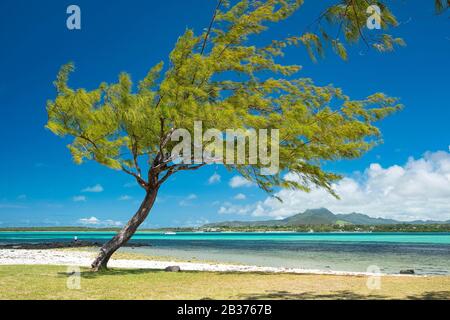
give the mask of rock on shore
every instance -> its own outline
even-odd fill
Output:
[[[30,243],[10,244],[6,244],[0,245],[0,249],[20,249],[37,250],[54,249],[71,248],[94,247],[102,247],[103,243],[91,241],[85,241],[79,240],[77,241],[56,242],[40,243]],[[142,247],[151,246],[151,245],[143,243],[131,243],[123,245],[126,247]]]

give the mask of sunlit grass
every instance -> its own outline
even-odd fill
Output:
[[[59,266],[0,266],[0,299],[450,299],[450,277],[383,277],[381,281],[381,290],[369,290],[366,285],[367,277],[319,275],[239,273],[185,272],[173,273],[150,270],[112,270],[97,274],[85,269],[81,269],[81,290],[72,290],[67,288],[67,281],[71,275],[67,274],[67,268]]]

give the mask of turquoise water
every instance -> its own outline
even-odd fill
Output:
[[[231,263],[238,263],[262,266],[364,272],[376,265],[383,273],[397,273],[403,269],[414,269],[417,274],[450,274],[450,233],[180,233],[173,235],[151,232],[140,232],[133,237],[132,241],[149,244],[149,247],[123,248],[122,251],[136,252],[153,256],[181,258],[187,260],[195,259]],[[105,242],[113,236],[113,232],[0,232],[0,243],[32,243],[72,241],[75,236],[82,240]]]
[[[139,232],[132,239],[136,241],[149,240],[178,240],[201,241],[222,241],[226,240],[241,241],[304,241],[327,242],[375,242],[408,243],[450,244],[450,233],[287,233],[196,233],[192,232],[178,233],[175,235],[167,235],[162,233],[150,232]],[[76,236],[81,240],[106,240],[111,238],[115,234],[112,232],[0,232],[0,243],[22,242],[35,241],[39,242],[46,241],[58,241],[71,240]]]

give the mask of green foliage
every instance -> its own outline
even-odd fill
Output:
[[[205,164],[186,165],[173,163],[169,153],[174,144],[169,140],[174,129],[183,128],[193,133],[194,121],[202,121],[204,130],[215,128],[222,130],[229,128],[280,129],[280,174],[264,177],[259,171],[263,164],[226,165],[229,170],[236,170],[268,192],[272,192],[275,186],[308,190],[313,186],[323,187],[333,194],[332,182],[341,177],[321,169],[324,161],[358,158],[381,141],[380,132],[374,123],[402,108],[395,99],[378,92],[362,100],[352,100],[339,89],[332,86],[317,86],[309,79],[295,77],[301,66],[280,64],[284,48],[293,45],[304,45],[313,57],[324,54],[323,39],[332,39],[323,30],[321,36],[309,33],[279,41],[275,40],[265,46],[257,46],[250,40],[267,29],[268,25],[289,18],[301,5],[303,1],[285,0],[252,1],[244,0],[234,5],[227,1],[220,1],[209,29],[198,35],[189,29],[179,37],[171,54],[166,69],[161,62],[151,69],[146,77],[135,86],[127,73],[122,73],[116,83],[104,83],[92,91],[70,88],[68,84],[69,74],[75,69],[71,63],[62,67],[55,82],[57,98],[47,103],[48,119],[47,128],[57,135],[73,137],[69,148],[76,163],[92,160],[113,169],[120,169],[133,176],[144,189],[158,188],[169,176],[179,171],[198,169]],[[353,0],[331,7],[324,16],[332,23],[342,22],[346,41],[355,42],[362,36],[357,30],[361,25],[363,10],[361,1]],[[387,8],[383,7],[383,27],[394,26],[397,22]],[[383,52],[392,49],[394,44],[400,44],[400,40],[387,37],[382,40]],[[342,43],[337,40],[331,40],[335,51],[346,60],[347,54]],[[354,2],[356,14],[342,16],[343,9]],[[299,180],[285,181],[282,175],[288,171],[298,175]]]
[[[437,14],[440,14],[447,10],[449,7],[450,9],[450,0],[434,0],[435,6],[435,10]]]
[[[381,1],[351,0],[344,0],[339,4],[332,7],[325,13],[325,19],[331,24],[339,25],[338,36],[333,41],[338,42],[341,48],[339,52],[344,51],[346,47],[339,41],[339,37],[342,33],[347,42],[354,43],[362,40],[366,45],[374,48],[380,51],[393,51],[395,45],[404,46],[405,42],[400,38],[393,38],[391,35],[384,33],[390,28],[398,26],[398,22],[396,18],[385,3]],[[381,8],[380,21],[382,31],[377,34],[373,29],[369,33],[365,32],[366,22],[368,17],[367,8],[371,5],[376,5]]]

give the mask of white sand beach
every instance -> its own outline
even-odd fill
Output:
[[[163,270],[169,266],[179,266],[182,271],[197,271],[220,272],[252,272],[275,273],[314,274],[318,274],[362,276],[383,276],[387,274],[376,274],[364,272],[352,272],[290,268],[286,268],[264,267],[248,265],[238,265],[207,263],[170,261],[149,260],[111,259],[108,266],[112,268],[135,269],[150,269]],[[55,265],[70,266],[89,267],[95,256],[94,252],[81,251],[45,250],[5,249],[0,249],[0,265]],[[394,275],[390,274],[389,276],[409,277],[418,275]]]

